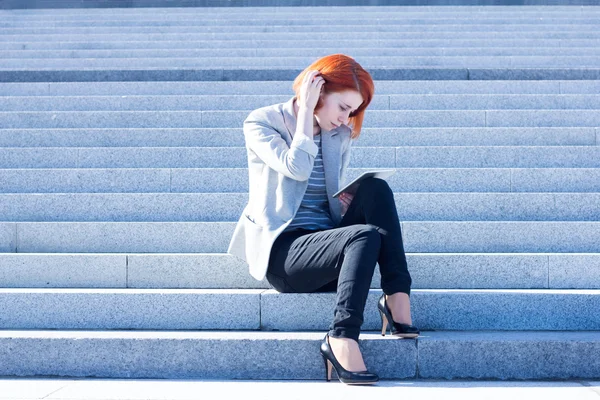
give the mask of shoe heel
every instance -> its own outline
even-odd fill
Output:
[[[382,333],[381,331],[382,336],[385,336],[387,330],[388,322],[388,321],[384,313],[380,310],[379,310],[382,322]]]
[[[325,366],[325,377],[328,382],[331,380],[332,368],[333,366],[327,358],[323,355],[323,358]]]

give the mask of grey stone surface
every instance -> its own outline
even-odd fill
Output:
[[[549,287],[554,288],[561,288],[568,289],[572,288],[591,289],[600,289],[600,258],[598,254],[549,254]]]
[[[528,169],[486,168],[395,168],[397,172],[386,180],[394,192],[559,192],[598,192],[600,187],[600,178],[596,169],[587,168],[577,169],[548,168]],[[247,169],[189,169],[179,168],[172,171],[171,192],[248,192],[248,177]],[[347,173],[347,181],[350,181],[370,168],[350,168]]]
[[[560,93],[566,94],[581,93],[589,93],[591,94],[600,92],[600,82],[596,81],[590,81],[586,83],[588,84],[582,85],[576,81],[559,81],[559,87]]]
[[[404,4],[398,4],[396,8],[391,4],[379,4],[372,2],[366,6],[358,3],[345,5],[341,15],[346,18],[361,15],[363,19],[354,23],[356,27],[365,29],[377,22],[389,28],[400,29],[422,22],[429,22],[426,18],[431,18],[430,30],[437,30],[460,21],[460,28],[465,29],[485,23],[492,25],[494,29],[503,22],[512,22],[516,25],[524,25],[526,30],[534,28],[552,30],[553,25],[564,25],[565,30],[579,30],[597,22],[592,18],[597,12],[595,8],[588,7],[589,13],[585,13],[578,7],[565,7],[561,10],[555,3],[552,7],[540,7],[536,10],[529,4],[525,7],[500,8],[484,7],[471,14],[469,8],[448,9],[448,3],[441,7],[429,7],[411,8]],[[99,10],[81,16],[48,11],[44,14],[26,14],[14,12],[6,12],[8,16],[19,15],[20,19],[9,19],[1,25],[8,27],[39,27],[44,22],[55,22],[54,28],[89,27],[124,27],[157,26],[166,27],[189,26],[207,27],[222,26],[242,28],[252,28],[274,16],[289,21],[291,26],[298,26],[293,7],[280,9],[256,7],[215,8],[211,7],[209,16],[197,8],[190,8],[188,13],[183,13],[181,9],[164,8],[154,17],[148,13],[140,12],[134,4],[126,4],[133,9],[126,13],[119,13],[114,10],[111,14],[103,13]],[[319,8],[312,7],[302,9],[308,15],[321,18],[328,11],[334,10],[321,3]],[[307,22],[307,26],[322,25],[324,20],[318,18]],[[248,21],[241,9],[246,9],[253,12],[253,19]],[[340,19],[340,25],[344,26],[352,23],[346,19]],[[497,30],[515,32],[507,28],[500,26]],[[161,3],[155,1],[153,5],[154,9],[159,8]],[[515,6],[515,4],[497,4],[501,6]],[[400,22],[399,27],[394,26],[393,22]],[[170,5],[163,0],[163,6]],[[538,15],[539,19],[531,18]],[[378,5],[387,7],[373,7]]]
[[[544,254],[483,253],[477,254],[465,254],[451,253],[443,254],[407,253],[407,264],[412,280],[412,289],[477,289],[486,288],[497,289],[506,288],[511,289],[544,288],[548,288],[548,256]],[[371,288],[380,288],[380,281],[379,268],[376,267],[374,280],[376,284]],[[595,282],[595,278],[591,277],[586,282]],[[565,253],[564,257],[569,260],[570,256]]]
[[[93,128],[11,129],[7,128],[0,131],[0,147],[121,147],[198,146],[221,147],[244,147],[245,143],[242,126],[227,128]],[[388,127],[370,128],[365,126],[353,144],[354,147],[393,146],[543,146],[596,145],[596,135],[594,127],[406,127],[402,128]]]
[[[356,140],[355,146],[383,145],[390,146],[408,146],[412,145],[443,146],[447,145],[462,146],[501,146],[505,145],[536,146],[595,145],[594,128],[588,127],[451,127],[393,128],[395,127],[376,128],[366,127],[361,131],[361,135]]]
[[[594,7],[581,8],[558,4],[548,7],[541,5],[532,5],[516,8],[512,5],[503,5],[481,6],[473,5],[467,10],[461,5],[444,5],[444,7],[428,7],[404,5],[387,5],[384,13],[379,4],[374,3],[370,5],[350,6],[344,7],[344,14],[362,13],[368,10],[370,15],[389,17],[391,12],[403,11],[408,16],[421,16],[428,13],[434,13],[440,16],[456,15],[471,19],[476,17],[467,11],[477,11],[476,16],[488,17],[493,16],[512,16],[516,14],[520,17],[529,16],[540,14],[545,17],[590,16],[597,13]],[[93,14],[80,15],[81,10],[66,10],[54,11],[33,9],[26,11],[12,12],[24,16],[24,19],[36,19],[64,17],[75,20],[102,19],[113,17],[117,20],[122,19],[127,19],[134,15],[140,18],[154,15],[155,8],[160,6],[155,4],[153,8],[140,8],[142,2],[134,1],[131,5],[136,7],[126,7],[115,10],[98,8]],[[297,8],[291,7],[277,7],[269,9],[251,6],[242,8],[234,7],[210,8],[216,16],[241,16],[249,9],[256,12],[258,16],[271,15],[293,16]],[[202,13],[203,9],[189,8],[173,8],[163,7],[161,15],[157,16],[158,20],[172,18],[176,16],[191,16],[201,18],[209,18]],[[318,15],[331,10],[320,8],[307,8],[306,11]]]
[[[566,67],[560,68],[512,68],[508,69],[502,68],[490,69],[478,68],[469,68],[469,72],[468,79],[477,80],[494,80],[498,79],[507,80],[538,80],[542,79],[557,80],[568,80],[572,79],[581,80],[593,80],[600,79],[600,69],[596,68],[579,68],[573,66],[570,68]]]
[[[134,148],[123,147],[119,148],[83,148],[79,150],[79,167],[88,168],[113,168],[117,167],[134,168],[145,168],[168,167],[177,168],[222,167],[234,168],[247,167],[248,163],[245,148],[237,148],[227,147],[223,148],[193,147],[189,148],[183,147],[176,147]]]
[[[0,254],[0,265],[5,266],[2,270],[4,287],[70,287],[93,288],[104,287],[198,289],[273,289],[267,280],[257,281],[248,273],[248,264],[226,253],[156,254],[39,254],[17,253]],[[559,288],[558,284],[549,286],[549,282],[559,282],[561,271],[549,276],[548,254],[486,253],[465,254],[455,253],[430,254],[406,253],[413,289],[471,289],[494,288],[498,289],[535,288]],[[570,270],[565,265],[573,265],[572,269],[582,268],[581,276],[576,277],[577,281],[571,288],[598,288],[597,280],[593,266],[598,256],[594,254],[588,256],[590,267],[580,263],[579,254],[562,254],[564,261],[560,267]],[[374,289],[380,289],[380,269],[376,266],[370,287]],[[584,267],[590,273],[584,274]]]
[[[385,180],[395,193],[409,192],[510,192],[510,169],[474,168],[396,168],[396,173]],[[348,182],[370,169],[367,168],[349,168],[347,174]]]
[[[0,335],[0,375],[21,376],[46,375],[80,377],[151,378],[262,379],[324,379],[325,368],[318,348],[326,332],[298,332],[290,333],[268,332],[239,332],[218,331],[214,332],[96,331],[15,331],[1,330]],[[399,340],[390,336],[383,337],[375,333],[365,333],[359,338],[365,363],[383,379],[417,377],[417,342],[413,340]],[[402,357],[390,357],[389,354],[402,354]]]
[[[233,233],[235,222],[17,222],[19,232],[17,246],[20,252],[85,252],[120,253],[124,252],[197,253],[225,253]],[[452,221],[415,221],[402,223],[405,252],[440,253],[454,252],[461,253],[514,252],[519,253],[542,252],[600,252],[600,222],[564,221],[560,222],[470,221],[466,222]]]
[[[154,168],[158,167],[187,168],[244,168],[248,167],[247,152],[246,147],[176,147],[134,148],[123,147],[119,148],[79,148],[79,167],[88,168],[113,168],[117,167],[126,168]],[[395,148],[374,147],[353,148],[352,157],[352,165],[358,167],[386,168],[394,167],[394,162]]]
[[[600,196],[596,193],[519,193],[395,193],[396,207],[401,221],[594,221],[600,219]]]
[[[90,70],[71,70],[67,71],[57,70],[4,70],[0,69],[0,82],[64,82],[149,81],[209,81],[286,80],[291,81],[301,72],[301,68],[261,68],[246,67],[238,69],[230,69],[203,67],[182,67],[176,70],[171,70],[156,68],[150,70],[130,69]],[[468,68],[427,66],[396,68],[392,67],[384,68],[367,66],[371,75],[376,80],[549,80],[566,79],[589,80],[600,79],[600,69],[590,68],[580,69],[572,68],[512,68],[508,69],[473,67]],[[44,36],[42,40],[50,40]],[[149,36],[144,34],[143,39]]]
[[[5,221],[19,221],[42,222],[61,221],[152,222],[167,221],[171,222],[206,221],[219,222],[226,221],[237,222],[248,201],[248,193],[23,193],[19,194],[0,194],[0,213]],[[400,220],[405,221],[600,221],[600,194],[596,193],[443,193],[395,193],[394,198]]]
[[[0,129],[0,147],[7,147],[154,147],[168,146],[191,147],[205,146],[210,147],[244,147],[245,143],[242,126],[234,128],[96,128],[14,129]],[[562,134],[558,132],[557,136],[571,136],[572,140],[565,137],[564,141],[574,140],[578,136],[585,136],[585,133]]]
[[[365,113],[364,122],[364,127],[465,127],[486,126],[485,117],[486,111],[480,110],[475,111],[471,110],[462,111],[452,110],[417,110],[413,111],[399,110],[380,111],[373,111],[369,113]]]
[[[263,289],[248,289],[244,290],[224,289],[215,290],[207,289],[30,289],[0,289],[0,295],[5,312],[0,317],[0,328],[5,329],[173,329],[227,329],[244,330],[260,328],[260,293]]]
[[[277,103],[286,102],[291,96],[286,94],[274,95],[249,95],[156,95],[86,96],[10,96],[0,97],[0,108],[4,111],[172,111],[251,110]],[[521,94],[506,95],[496,94],[437,94],[433,95],[413,94],[402,94],[400,95],[375,95],[369,106],[369,110],[497,110],[505,109],[526,110],[541,110],[556,109],[560,110],[577,109],[600,109],[600,96],[589,94],[533,94],[529,95]]]
[[[0,112],[0,128],[101,128],[105,127],[119,128],[178,127],[185,128],[202,127],[202,111],[42,111],[38,112],[30,111],[21,112]],[[229,115],[228,123],[232,123],[232,117],[243,121],[247,114],[246,112],[231,112],[237,115]]]
[[[250,289],[271,288],[266,279],[259,281],[253,278],[249,273],[247,264],[236,257],[226,254],[132,254],[127,256],[128,260],[127,274],[128,280],[128,287],[135,288],[194,288],[217,289],[227,288],[234,289]]]
[[[195,69],[200,68],[222,69],[251,68],[263,71],[265,64],[276,70],[290,71],[302,65],[310,65],[314,58],[299,53],[294,57],[276,57],[216,58],[212,57],[196,58],[183,58],[171,59],[163,57],[151,57],[141,59],[127,58],[102,58],[80,59],[67,58],[61,59],[0,59],[0,68],[6,71],[14,70],[29,71],[44,69],[57,71],[82,70],[98,70],[102,69],[130,71],[140,69],[169,69],[174,67]],[[547,67],[554,64],[556,68],[560,67],[565,68],[595,67],[600,57],[568,56],[557,58],[551,58],[540,56],[528,56],[520,58],[516,56],[408,56],[394,56],[382,57],[357,55],[352,57],[366,69],[381,68],[382,64],[395,69],[422,67],[465,68],[506,68]],[[285,42],[290,45],[290,41]]]
[[[16,254],[0,254],[0,288],[52,288],[56,287],[73,288],[93,287],[98,288],[127,288],[128,272],[126,255],[110,254],[38,254],[18,253]]]
[[[80,96],[165,95],[251,95],[256,93],[293,96],[292,84],[288,81],[239,81],[151,82],[140,81],[136,82],[22,82],[0,83],[0,91],[7,96]],[[596,94],[599,90],[597,81],[521,81],[517,82],[503,81],[484,81],[472,80],[468,81],[446,80],[420,81],[404,81],[382,80],[375,82],[377,94],[483,94]],[[39,47],[49,46],[57,43],[42,42]],[[128,42],[141,47],[144,42]],[[175,43],[167,41],[166,45],[175,47]],[[127,42],[118,42],[114,45],[124,46]],[[157,47],[161,42],[148,42]],[[74,46],[78,42],[62,42]],[[36,42],[29,42],[27,46],[32,46]],[[191,44],[183,41],[186,46]]]
[[[526,110],[489,110],[484,112],[486,113],[486,126],[572,126],[591,126],[595,127],[600,125],[600,114],[595,110]]]
[[[15,252],[17,248],[17,224],[13,223],[4,222],[0,222],[0,252]]]
[[[118,193],[171,192],[171,171],[167,169],[111,169],[8,169],[0,170],[0,193]]]
[[[562,0],[558,2],[549,0],[535,0],[526,2],[510,2],[503,4],[488,0],[463,0],[455,2],[451,2],[436,0],[407,0],[400,2],[392,2],[385,0],[350,2],[343,0],[330,0],[323,2],[317,2],[313,0],[304,0],[298,3],[282,5],[280,1],[268,0],[256,0],[249,2],[233,2],[225,4],[215,4],[206,0],[179,0],[167,3],[163,0],[133,0],[129,3],[124,4],[115,0],[107,1],[93,1],[86,4],[80,0],[67,0],[62,3],[56,3],[52,0],[29,0],[21,1],[11,0],[3,5],[6,9],[39,8],[59,8],[74,12],[79,8],[119,8],[119,11],[130,9],[139,10],[139,7],[169,7],[219,7],[215,10],[227,10],[231,7],[246,5],[255,6],[277,6],[284,13],[298,6],[372,6],[386,6],[407,7],[416,6],[420,7],[441,5],[448,8],[468,5],[476,8],[482,6],[489,8],[497,7],[501,11],[503,7],[527,4],[530,7],[551,5],[558,8],[576,5],[594,5],[595,3],[589,0]]]
[[[101,82],[110,81],[192,81],[200,80],[213,81],[219,81],[224,79],[224,73],[223,69],[216,68],[196,69],[187,69],[183,68],[175,70],[156,69],[146,70],[73,70],[67,71],[37,70],[25,70],[5,71],[0,68],[0,82],[82,82],[97,81]],[[248,75],[242,74],[237,74],[238,81],[249,77]],[[284,79],[293,79],[292,76],[298,74],[287,73]]]
[[[136,167],[149,168],[163,167],[182,168],[244,168],[248,166],[247,151],[245,147],[204,147],[130,148],[85,148],[79,149],[79,167],[88,168],[113,168],[117,167],[126,168]],[[388,168],[395,166],[395,149],[382,147],[360,147],[352,150],[352,165],[357,167]]]
[[[590,356],[599,352],[600,331],[590,332],[430,332],[418,339],[418,358],[419,376],[426,379],[484,379],[488,378],[499,379],[559,379],[594,378],[600,374],[600,362],[597,357]]]
[[[248,193],[249,187],[247,168],[225,169],[220,168],[184,169],[179,168],[172,170],[171,187],[171,192],[243,192]]]
[[[566,291],[535,289],[472,289],[468,290],[448,289],[411,289],[411,314],[413,324],[424,330],[521,330],[600,330],[600,318],[597,314],[597,310],[600,305],[600,292],[579,290]],[[287,331],[310,330],[326,330],[330,328],[336,304],[336,292],[316,293],[279,293],[273,289],[261,293],[261,329]],[[382,325],[380,314],[377,308],[377,301],[382,292],[378,289],[370,289],[364,312],[363,330],[374,330],[381,329]]]
[[[491,146],[487,147],[479,146],[400,146],[395,148],[396,152],[396,167],[403,167],[407,168],[422,167],[430,168],[434,167],[485,168],[595,168],[600,167],[600,146],[594,146]]]
[[[166,168],[95,168],[73,169],[68,168],[52,169],[41,168],[37,169],[8,169],[0,170],[0,193],[162,193],[248,193],[248,168],[178,168],[170,170]],[[600,192],[600,172],[593,168],[396,168],[397,172],[386,180],[394,192],[479,192],[486,193],[511,192]],[[348,168],[347,180],[348,182],[371,168]]]
[[[544,192],[548,191],[557,192],[600,192],[600,169],[596,168],[582,168],[578,169],[572,168],[522,168],[522,169],[511,169],[511,190],[515,192]]]
[[[522,95],[481,95],[477,94],[461,95],[446,95],[442,94],[428,95],[412,95],[403,94],[389,96],[389,109],[394,110],[475,110],[487,110],[510,109],[520,110],[555,109],[563,110],[568,109],[600,109],[600,96],[594,95],[554,95],[548,94]]]
[[[85,46],[70,45],[66,48],[93,50],[98,48],[97,42],[105,42],[101,49],[116,43],[123,47],[122,43],[130,43],[123,48],[136,49],[132,42],[156,41],[160,38],[177,43],[189,42],[190,49],[244,48],[253,50],[270,58],[276,58],[276,54],[268,53],[270,49],[285,48],[285,56],[314,55],[329,48],[344,49],[372,47],[366,56],[371,58],[379,56],[394,57],[398,52],[384,52],[388,47],[409,48],[433,48],[444,49],[444,55],[456,47],[516,48],[531,47],[592,47],[600,37],[596,29],[598,24],[582,24],[580,20],[573,20],[566,24],[553,24],[554,29],[549,29],[547,24],[532,25],[527,23],[532,17],[520,24],[513,17],[497,24],[490,24],[486,21],[458,19],[435,19],[437,23],[429,24],[422,18],[415,19],[410,23],[397,19],[380,19],[376,21],[367,19],[361,14],[362,19],[352,21],[345,25],[339,22],[334,25],[324,23],[314,25],[298,24],[298,17],[275,25],[266,25],[273,16],[267,16],[267,20],[252,19],[260,24],[210,25],[212,21],[191,20],[204,26],[170,25],[166,23],[160,28],[148,25],[134,27],[130,26],[99,27],[92,29],[81,27],[49,27],[56,21],[48,21],[44,27],[31,28],[23,27],[4,27],[4,32],[11,33],[13,37],[1,37],[0,42],[24,41],[28,43],[42,42],[44,36],[55,46],[64,47],[66,42],[88,42]],[[308,47],[305,53],[289,52],[298,43],[306,43]],[[270,40],[274,32],[292,46]],[[525,26],[524,31],[514,32],[517,26]],[[507,25],[512,26],[514,31],[506,31]],[[269,26],[268,32],[261,31],[265,26]],[[344,35],[340,35],[340,29],[345,29]],[[299,33],[305,36],[301,39],[297,38]],[[19,50],[30,50],[28,46]],[[371,67],[382,67],[375,64]]]
[[[204,222],[55,222],[22,222],[16,224],[19,232],[17,246],[20,252],[87,253],[120,253],[129,252],[152,253],[225,253],[236,223],[231,222],[222,223]]]
[[[591,54],[588,56],[545,56],[537,55],[527,56],[517,55],[511,56],[511,67],[521,68],[526,67],[532,68],[537,67],[545,67],[551,65],[557,68],[561,67],[584,68],[590,67],[593,68],[597,67],[600,58]]]
[[[55,148],[50,147],[46,148],[0,148],[0,168],[34,168],[42,166],[46,168],[74,168],[78,167],[77,160],[79,149],[75,148]]]
[[[600,224],[593,222],[466,222],[420,222],[402,222],[404,244],[406,252],[430,252],[434,253],[447,252],[469,253],[474,252],[516,252],[520,253],[539,252],[591,252],[595,253],[600,251]]]
[[[25,49],[11,49],[2,51],[6,59],[19,59],[26,63],[28,60],[57,58],[66,59],[106,58],[132,58],[136,59],[151,58],[232,57],[256,57],[295,56],[298,52],[296,48],[281,49],[233,48],[229,49],[217,48],[162,48],[156,49],[140,48],[112,49]],[[553,46],[537,48],[515,47],[485,47],[481,48],[465,47],[442,48],[436,47],[422,47],[400,48],[392,50],[384,48],[357,48],[342,42],[340,47],[331,46],[308,49],[302,53],[317,57],[338,52],[355,56],[398,57],[424,57],[491,56],[514,56],[525,59],[526,63],[530,56],[541,57],[557,56],[566,57],[582,57],[585,61],[600,54],[600,50],[595,48],[581,47],[572,47],[560,48],[557,40]],[[8,28],[12,33],[33,34],[80,33],[82,28],[59,29],[39,27],[37,28]],[[140,29],[136,28],[123,28],[119,30],[124,33],[138,33],[142,31],[153,32],[145,27]],[[98,28],[97,33],[114,33],[114,28]],[[181,32],[190,27],[173,27],[170,32]],[[0,32],[8,30],[5,28],[0,28]],[[518,58],[513,60],[513,64],[517,62]],[[248,32],[238,32],[243,35]],[[555,60],[552,64],[558,64]]]

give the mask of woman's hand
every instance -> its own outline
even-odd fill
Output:
[[[342,192],[338,197],[340,199],[342,212],[341,213],[342,216],[344,216],[354,196],[355,195],[346,192]]]
[[[325,82],[324,78],[320,75],[320,71],[316,70],[310,70],[304,77],[301,87],[300,92],[299,106],[304,106],[308,110],[314,111],[321,94],[322,88]]]

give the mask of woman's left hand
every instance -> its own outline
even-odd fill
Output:
[[[342,212],[341,213],[342,217],[345,214],[354,196],[355,195],[346,192],[342,192],[338,197],[340,200]]]

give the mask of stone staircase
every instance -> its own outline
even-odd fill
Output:
[[[413,321],[423,332],[417,340],[382,337],[376,302],[381,293],[377,267],[366,306],[361,345],[366,365],[383,379],[599,379],[600,375],[600,7],[550,6],[154,8],[62,10],[0,10],[0,376],[56,376],[129,378],[324,379],[324,367],[318,348],[333,316],[335,293],[281,294],[249,276],[247,265],[225,253],[235,224],[248,198],[247,160],[241,124],[251,110],[290,99],[292,79],[317,58],[334,53],[349,54],[373,74],[377,87],[360,137],[354,144],[348,180],[372,168],[395,168],[398,172],[389,180],[398,207],[413,284],[411,297]]]

